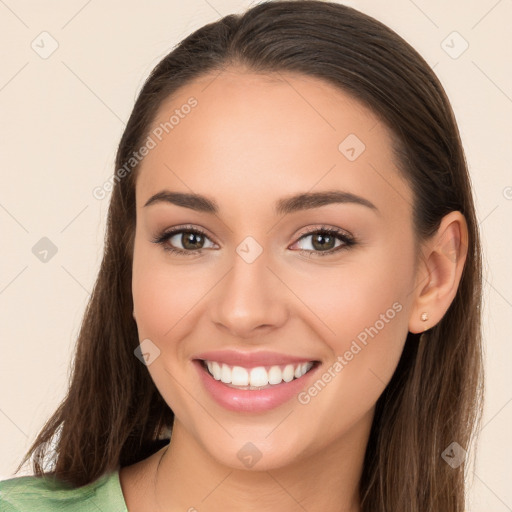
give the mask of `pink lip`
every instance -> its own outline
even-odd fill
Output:
[[[267,366],[293,364],[317,360],[314,358],[307,358],[268,351],[249,352],[245,352],[229,350],[219,350],[206,352],[194,355],[192,359],[199,359],[224,363],[231,366],[241,366],[247,368],[251,368],[259,366]]]
[[[316,365],[307,373],[299,378],[260,390],[248,390],[233,388],[213,378],[203,365],[201,361],[196,358],[193,363],[206,390],[213,399],[220,405],[229,410],[237,412],[252,412],[256,413],[270,410],[279,406],[297,396],[301,391],[305,389],[318,370],[321,365]],[[216,360],[214,357],[209,360]],[[298,362],[306,360],[300,359]]]

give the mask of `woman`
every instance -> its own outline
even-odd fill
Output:
[[[33,456],[34,475],[0,482],[2,505],[9,510],[130,510],[258,510],[458,512],[464,511],[464,468],[481,412],[483,383],[480,328],[481,248],[469,177],[455,118],[443,88],[424,60],[398,35],[375,19],[340,4],[315,1],[274,1],[204,26],[180,43],[151,73],[137,100],[118,149],[103,260],[79,336],[73,374],[67,396],[36,439],[18,469]],[[108,184],[95,190],[97,196],[108,192]]]

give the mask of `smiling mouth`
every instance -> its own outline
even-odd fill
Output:
[[[320,361],[312,361],[282,365],[264,366],[259,366],[251,368],[247,368],[240,366],[232,366],[217,361],[199,360],[202,367],[212,378],[223,383],[227,386],[233,388],[247,390],[260,390],[273,387],[299,379],[319,365]]]

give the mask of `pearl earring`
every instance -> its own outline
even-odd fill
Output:
[[[421,320],[423,321],[427,321],[428,319],[428,314],[425,312],[424,311],[421,315]]]

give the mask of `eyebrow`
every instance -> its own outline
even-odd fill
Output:
[[[378,208],[369,200],[349,192],[334,190],[329,191],[300,193],[295,195],[279,199],[275,205],[275,213],[278,215],[285,215],[300,211],[318,208],[326,205],[338,203],[347,204],[354,204],[364,206],[372,210],[376,213],[379,213]],[[220,209],[217,203],[214,199],[201,195],[193,193],[183,193],[164,190],[151,196],[144,205],[144,207],[159,203],[168,203],[187,208],[200,212],[212,214],[218,214]]]

